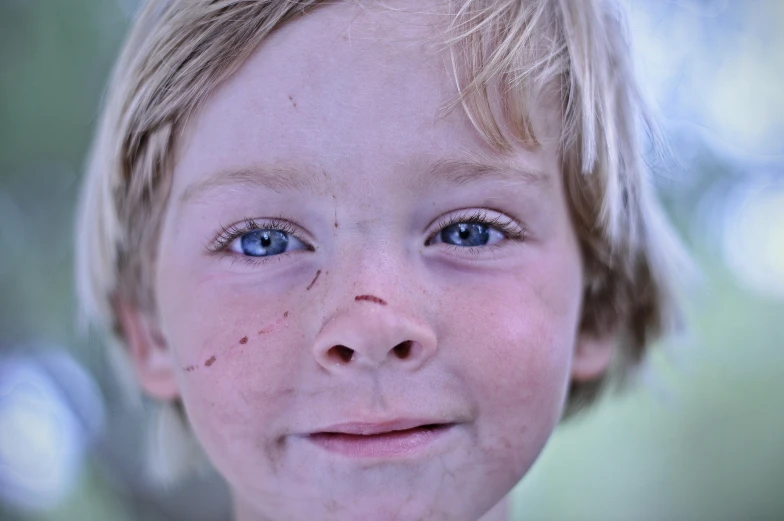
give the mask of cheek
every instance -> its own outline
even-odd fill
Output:
[[[160,295],[182,295],[187,298],[169,297],[160,301],[161,320],[166,326],[165,333],[175,355],[182,399],[192,427],[203,447],[218,468],[235,474],[242,471],[236,464],[248,461],[261,442],[259,432],[274,432],[276,418],[293,403],[298,373],[303,361],[297,354],[303,350],[294,348],[304,342],[295,321],[303,314],[295,312],[296,303],[279,298],[261,297],[257,291],[239,291],[216,284],[190,288],[167,286]]]
[[[559,270],[556,263],[539,269],[528,269],[525,276],[512,277],[490,285],[485,284],[459,292],[467,298],[457,298],[450,319],[453,342],[461,348],[455,349],[454,368],[462,368],[466,382],[478,403],[483,421],[479,423],[479,441],[488,458],[508,466],[512,457],[513,472],[519,477],[531,466],[560,418],[569,382],[569,371],[576,338],[580,292],[579,268],[564,266]]]

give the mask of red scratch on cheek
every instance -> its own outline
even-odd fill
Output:
[[[368,301],[376,303],[382,305],[387,305],[387,302],[383,299],[370,295],[359,295],[355,297],[355,301]]]
[[[314,278],[311,283],[307,286],[306,290],[310,290],[315,284],[319,277],[321,273],[321,272],[320,268],[316,273],[315,277]]]
[[[280,328],[282,326],[289,314],[289,311],[284,312],[282,319],[281,317],[273,323],[269,325],[258,331],[258,335],[261,335],[273,332]]]
[[[204,365],[208,367],[214,364],[216,360],[216,358],[213,354],[208,360],[206,360]]]

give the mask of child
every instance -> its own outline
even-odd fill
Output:
[[[634,83],[621,20],[610,2],[601,0],[447,0],[368,2],[269,0],[151,0],[141,12],[114,72],[85,180],[78,234],[78,286],[87,315],[114,335],[143,390],[162,404],[158,435],[164,447],[153,456],[160,478],[173,478],[192,461],[186,434],[190,433],[231,487],[236,520],[499,520],[508,518],[504,497],[533,464],[560,419],[594,400],[610,372],[623,377],[637,364],[674,315],[669,261],[677,251],[646,176],[637,129],[648,120]]]

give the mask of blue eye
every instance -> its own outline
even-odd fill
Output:
[[[507,239],[522,241],[524,237],[523,230],[511,221],[500,216],[492,217],[482,210],[473,214],[461,216],[456,216],[440,224],[441,229],[431,238],[428,244],[442,243],[459,248],[475,248],[493,245]]]
[[[257,230],[247,233],[239,238],[241,253],[249,256],[258,257],[264,257],[276,255],[286,252],[290,241],[288,234],[280,230]]]
[[[439,241],[450,245],[464,247],[470,247],[483,246],[487,245],[491,238],[491,230],[489,226],[485,224],[473,223],[457,223],[446,227],[439,232],[438,237]]]
[[[284,221],[271,221],[261,224],[251,218],[241,223],[223,229],[213,246],[208,248],[211,252],[228,251],[246,258],[264,258],[271,257],[296,250],[313,250],[298,238],[296,230],[288,223]]]

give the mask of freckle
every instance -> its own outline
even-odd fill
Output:
[[[262,329],[258,331],[258,335],[266,334],[268,332],[264,329]]]
[[[195,366],[191,365],[188,366],[183,369],[187,372],[191,372],[195,370],[196,368]]]
[[[209,367],[210,366],[215,363],[216,359],[216,357],[215,356],[212,356],[205,362],[205,366]]]
[[[316,273],[315,277],[314,278],[311,282],[306,289],[306,290],[310,290],[314,285],[319,277],[321,273],[321,272],[320,268]]]
[[[285,311],[287,312],[284,312],[283,317],[285,318],[289,316],[289,311]]]
[[[246,344],[248,341],[248,337],[246,336],[239,340],[240,345],[241,344]]]

